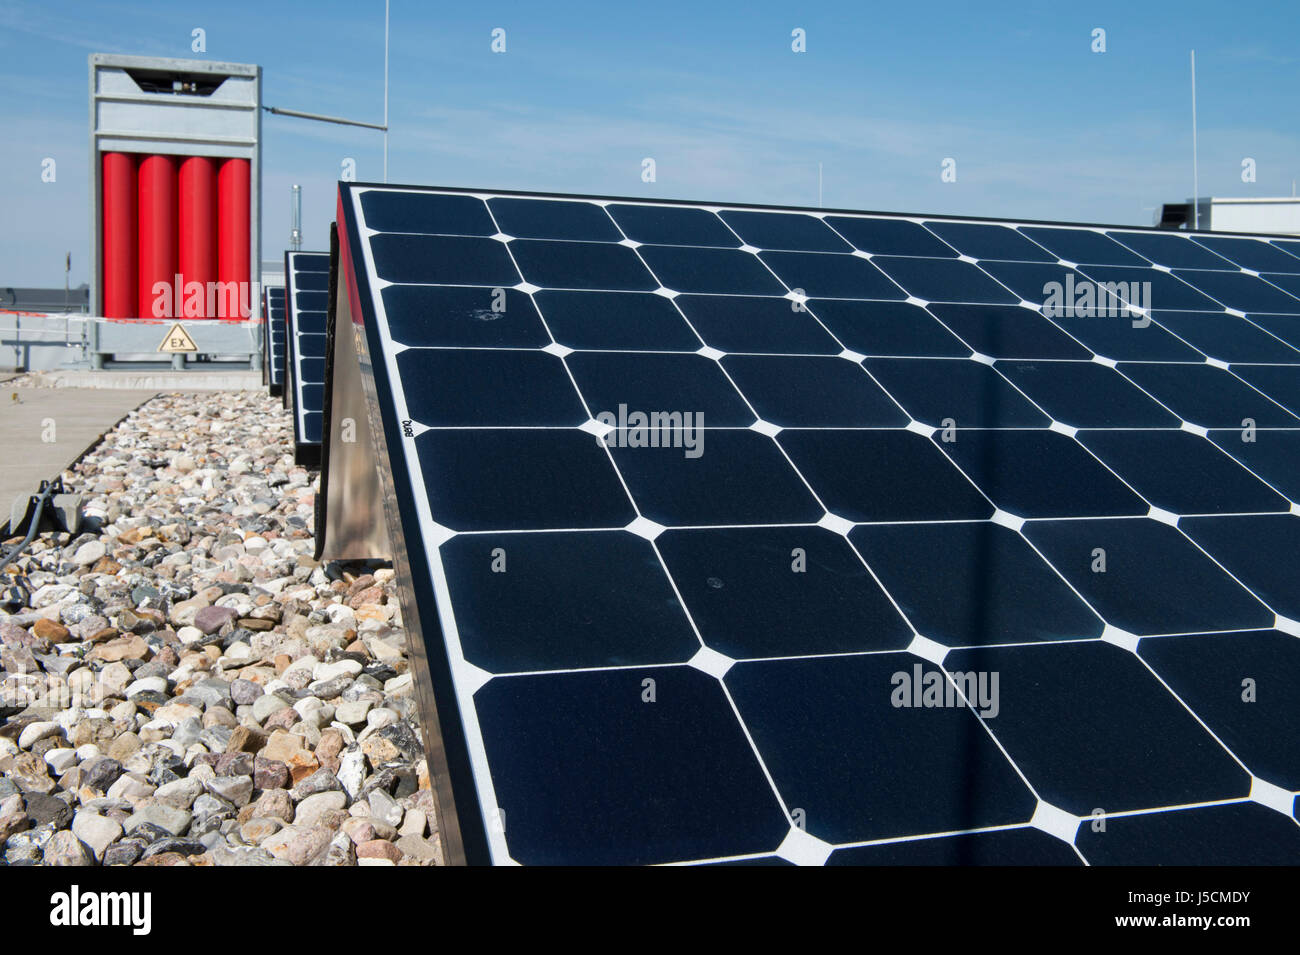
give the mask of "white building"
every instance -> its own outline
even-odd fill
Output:
[[[1194,217],[1192,200],[1164,204],[1154,224],[1166,228],[1192,228],[1196,219],[1199,229],[1213,231],[1300,235],[1300,196],[1253,198],[1208,197],[1197,200]]]

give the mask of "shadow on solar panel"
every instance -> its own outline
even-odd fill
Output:
[[[394,560],[447,857],[455,862],[543,864],[743,863],[949,865],[1295,864],[1300,858],[1294,795],[1300,791],[1300,588],[1300,506],[1290,497],[1300,448],[1300,301],[1293,286],[1243,270],[1283,253],[1179,233],[769,208],[340,183],[333,303],[320,333],[306,297],[291,306],[295,420],[319,405],[324,435],[317,557]],[[305,252],[287,260],[291,294],[327,271]],[[310,337],[324,376],[307,377]]]

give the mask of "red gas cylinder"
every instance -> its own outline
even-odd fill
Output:
[[[218,203],[218,280],[222,287],[218,302],[217,317],[238,320],[248,318],[251,304],[250,273],[250,167],[247,159],[226,159],[220,166],[217,185]],[[232,290],[237,297],[231,298]]]
[[[139,254],[138,315],[145,318],[173,318],[175,295],[174,286],[177,262],[177,163],[175,157],[164,155],[147,155],[140,162],[138,177]]]
[[[179,270],[181,277],[181,293],[182,311],[175,317],[194,318],[211,318],[216,316],[208,311],[208,290],[217,277],[216,241],[217,237],[217,161],[207,157],[188,157],[181,161],[178,180],[178,204]]]
[[[102,267],[103,309],[106,318],[135,318],[138,306],[137,287],[137,172],[135,154],[107,152],[102,155]]]

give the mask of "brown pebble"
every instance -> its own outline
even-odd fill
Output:
[[[401,859],[402,853],[393,843],[380,839],[373,839],[359,844],[356,848],[356,854],[358,858],[374,858],[387,859],[395,863]]]

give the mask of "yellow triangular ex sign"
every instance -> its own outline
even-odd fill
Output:
[[[172,325],[158,349],[161,352],[196,352],[198,347],[181,323],[177,322]]]

